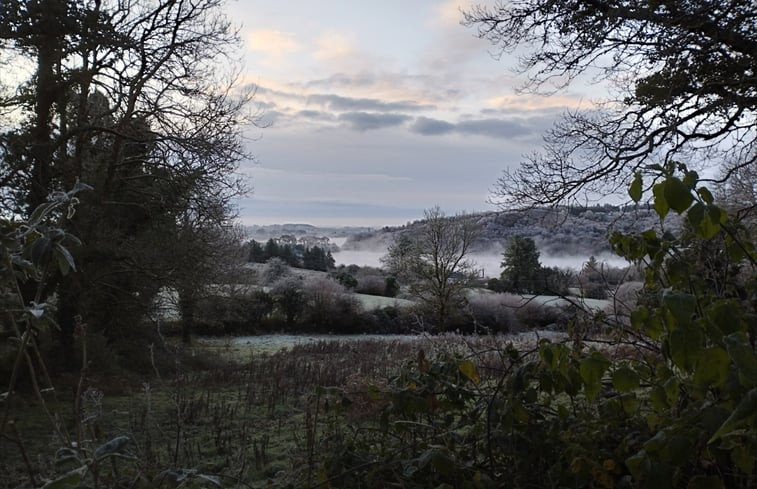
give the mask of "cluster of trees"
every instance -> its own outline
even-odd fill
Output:
[[[247,249],[247,261],[255,263],[265,263],[274,258],[280,259],[290,266],[297,268],[301,268],[320,271],[328,271],[334,269],[335,265],[335,261],[330,250],[319,246],[309,246],[302,244],[279,243],[275,239],[271,238],[263,245],[255,240],[252,240],[245,245]]]
[[[544,267],[539,260],[539,252],[533,239],[525,237],[517,236],[510,240],[503,254],[501,278],[492,278],[486,283],[489,289],[499,292],[510,292],[519,294],[571,295],[577,294],[582,297],[596,299],[605,299],[623,283],[640,280],[641,275],[637,267],[631,265],[624,268],[612,267],[598,261],[594,256],[590,256],[578,273],[556,267]]]
[[[206,295],[199,301],[196,313],[195,331],[200,334],[211,335],[255,334],[266,332],[334,333],[350,334],[371,333],[409,333],[418,327],[416,317],[412,312],[395,307],[373,308],[365,309],[355,295],[337,281],[325,275],[302,278],[292,273],[284,273],[264,288],[253,290],[239,290],[227,293]]]
[[[384,270],[368,266],[363,267],[353,264],[349,265],[341,265],[331,272],[330,276],[349,290],[362,294],[390,297],[395,297],[400,291],[400,285],[396,277],[387,274]]]
[[[512,292],[520,294],[531,294],[568,295],[571,277],[570,272],[556,267],[543,267],[539,260],[539,252],[533,239],[525,237],[517,236],[510,240],[503,254],[502,266],[503,270],[499,279],[495,278],[488,281],[487,285],[489,289],[499,292]]]
[[[252,120],[246,108],[251,94],[236,90],[237,64],[232,53],[241,45],[218,0],[150,0],[81,2],[70,0],[7,0],[0,7],[0,202],[2,215],[26,218],[51,198],[73,189],[78,190],[67,220],[59,210],[43,217],[49,221],[59,220],[65,231],[80,239],[68,248],[77,273],[55,274],[47,279],[44,297],[56,297],[60,345],[67,365],[72,368],[75,317],[112,339],[128,333],[149,314],[160,288],[169,287],[179,292],[182,314],[190,320],[201,289],[234,254],[233,199],[247,191],[244,179],[235,172],[239,161],[247,157],[240,129]]]

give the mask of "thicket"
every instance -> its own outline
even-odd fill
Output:
[[[288,265],[297,268],[301,268],[322,271],[327,271],[335,268],[335,261],[330,250],[324,248],[319,246],[309,246],[302,244],[297,244],[279,243],[271,237],[264,245],[254,240],[252,240],[245,245],[248,262],[259,263],[266,263],[273,258],[277,258],[282,260]]]

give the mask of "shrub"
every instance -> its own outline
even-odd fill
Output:
[[[386,287],[386,279],[380,276],[370,275],[371,276],[366,276],[360,279],[355,289],[357,293],[381,296],[385,295]]]
[[[477,294],[470,298],[468,302],[467,311],[470,317],[471,328],[473,333],[482,333],[486,332],[495,333],[508,333],[518,329],[518,321],[515,314],[515,310],[505,294]]]

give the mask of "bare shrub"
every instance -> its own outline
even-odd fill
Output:
[[[357,293],[373,295],[384,295],[386,287],[386,279],[377,275],[368,275],[359,279],[355,290]]]
[[[515,309],[511,303],[507,294],[480,294],[470,297],[468,304],[467,311],[472,318],[475,332],[508,333],[518,328],[518,321],[515,314]]]
[[[277,257],[273,257],[267,261],[262,273],[263,283],[267,285],[271,285],[287,276],[291,275],[291,270],[288,264],[282,259]]]
[[[633,309],[637,306],[643,287],[643,283],[634,281],[621,284],[616,290],[612,297],[614,304],[615,313],[620,316],[628,316]]]

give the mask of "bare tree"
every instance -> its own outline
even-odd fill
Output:
[[[679,160],[691,167],[706,167],[731,162],[730,171],[755,164],[757,156],[757,78],[753,69],[757,64],[757,33],[753,0],[720,1],[716,0],[651,2],[602,0],[557,2],[550,0],[515,0],[499,3],[493,8],[478,6],[465,13],[465,24],[478,27],[478,33],[505,53],[517,51],[521,56],[520,70],[530,75],[523,89],[538,91],[561,89],[581,75],[594,75],[596,79],[610,80],[617,93],[591,110],[571,112],[546,135],[544,152],[529,156],[517,170],[503,172],[491,199],[503,205],[529,206],[560,203],[624,190],[636,171],[646,171],[653,165]]]
[[[473,281],[477,276],[474,262],[467,259],[472,245],[479,232],[479,226],[472,216],[466,215],[448,216],[437,206],[425,211],[421,229],[418,233],[403,240],[399,246],[390,247],[388,256],[382,261],[387,265],[398,264],[401,268],[403,276],[410,281],[410,293],[432,311],[439,331],[445,331],[449,317],[465,300],[464,292],[471,287]],[[402,256],[393,256],[400,252]]]

